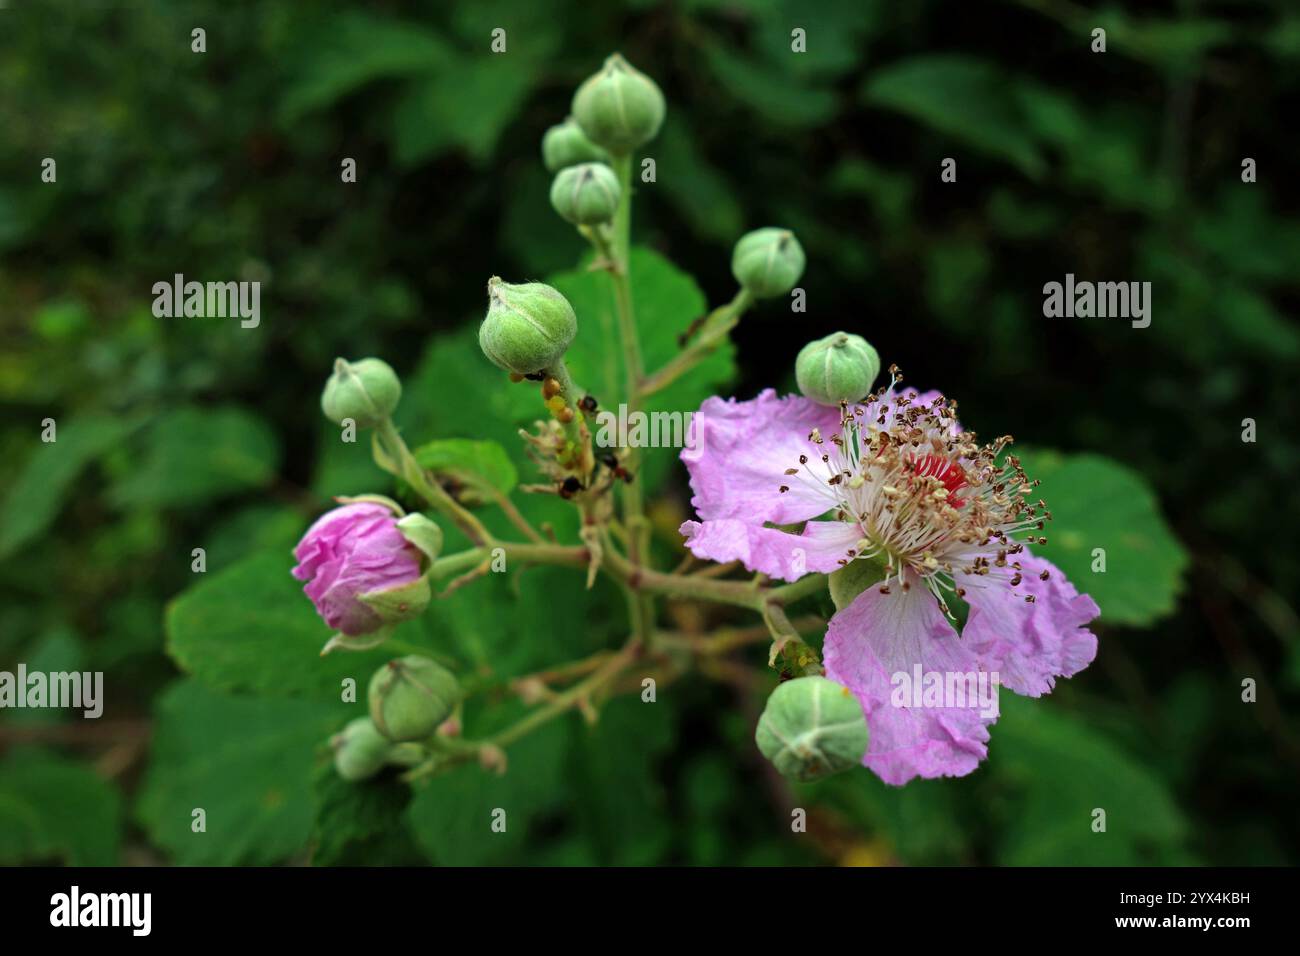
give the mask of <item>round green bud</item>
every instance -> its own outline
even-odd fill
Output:
[[[321,397],[321,406],[326,417],[340,426],[349,418],[362,427],[375,427],[390,415],[397,406],[401,393],[400,381],[391,367],[379,358],[366,358],[351,363],[338,357],[333,373],[326,384]]]
[[[354,782],[364,780],[376,774],[385,764],[394,745],[379,732],[369,717],[360,717],[349,722],[340,733],[334,736],[330,742],[334,752],[334,764],[337,772],[343,779]]]
[[[760,750],[784,777],[803,782],[809,782],[860,765],[869,743],[868,727],[859,700],[849,689],[822,676],[808,676],[787,681],[779,685],[771,695],[757,725],[756,742]]]
[[[556,289],[541,283],[508,284],[493,276],[488,283],[489,308],[479,331],[479,344],[485,355],[498,367],[519,375],[531,375],[551,367],[564,355],[576,335],[577,320],[571,305]]]
[[[618,53],[607,58],[601,70],[583,82],[574,95],[571,112],[590,141],[614,154],[625,154],[651,140],[658,132],[665,115],[665,101],[662,93],[653,80],[633,67]]]
[[[544,135],[542,142],[542,152],[545,166],[549,172],[555,173],[570,166],[590,162],[608,162],[609,157],[606,151],[589,140],[576,120],[571,115],[562,123],[551,126]]]
[[[732,273],[741,286],[756,298],[768,298],[782,295],[790,291],[803,273],[805,262],[804,251],[790,230],[769,227],[752,231],[741,237],[734,249],[732,261]]]
[[[454,675],[435,661],[419,655],[411,655],[391,661],[377,670],[371,679],[368,690],[370,717],[379,732],[393,742],[420,740],[431,736],[452,711],[459,697],[459,687]]]
[[[607,222],[613,218],[619,204],[620,190],[617,178],[609,166],[599,163],[585,163],[563,169],[555,176],[550,193],[551,204],[558,214],[567,221],[576,225],[594,225]]]
[[[804,396],[820,404],[834,406],[839,405],[841,401],[855,402],[869,394],[880,370],[880,359],[876,349],[859,335],[837,332],[809,343],[801,349],[796,359],[795,367],[797,384]]]

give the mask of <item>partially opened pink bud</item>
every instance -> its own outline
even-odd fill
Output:
[[[304,590],[327,625],[349,636],[372,633],[384,625],[416,615],[429,603],[428,585],[423,586],[419,551],[405,538],[397,526],[397,518],[390,509],[372,502],[353,503],[327,512],[310,527],[293,552],[299,563],[292,571],[295,578],[307,582]]]

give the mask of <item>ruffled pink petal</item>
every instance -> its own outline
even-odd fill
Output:
[[[996,704],[985,717],[974,692],[964,706],[917,706],[910,694],[895,693],[894,674],[906,674],[913,683],[917,675],[939,674],[946,684],[949,674],[976,682],[980,668],[979,660],[963,645],[928,590],[915,580],[907,592],[894,582],[888,596],[871,586],[830,620],[823,653],[827,677],[850,688],[860,699],[872,735],[863,763],[887,783],[900,785],[916,777],[962,776],[973,771],[986,755],[987,725],[996,719]],[[985,677],[989,694],[994,693],[990,679]]]
[[[700,522],[686,521],[679,529],[686,539],[685,544],[696,557],[721,563],[738,560],[749,570],[763,573],[773,578],[792,581],[812,572],[830,572],[838,569],[847,552],[860,539],[860,533],[853,524],[836,521],[808,521],[803,534],[795,534],[734,519],[723,519]]]
[[[294,553],[299,562],[291,574],[306,583],[304,590],[327,625],[349,635],[370,633],[382,624],[381,617],[359,599],[363,595],[413,582],[421,575],[419,554],[401,534],[389,509],[375,503],[357,503],[331,510],[315,522],[295,548]]]
[[[1018,694],[1036,697],[1052,691],[1057,677],[1070,677],[1088,666],[1096,656],[1098,638],[1084,626],[1097,617],[1101,609],[1089,595],[1081,594],[1059,569],[1045,559],[1025,552],[1018,556],[1023,581],[1015,588],[991,580],[966,585],[966,601],[972,607],[962,635],[963,642],[991,669],[999,671],[1001,683]],[[1033,594],[1035,602],[1029,605],[1023,598]],[[1039,577],[1044,570],[1050,575],[1045,582]]]
[[[774,390],[766,389],[753,400],[740,402],[713,397],[705,401],[692,420],[692,444],[680,454],[689,472],[695,510],[702,520],[734,519],[755,525],[796,523],[822,515],[834,507],[834,500],[824,483],[783,475],[786,469],[800,467],[800,454],[815,461],[825,452],[807,437],[817,427],[826,438],[840,431],[840,409],[819,405],[799,396],[777,397]]]

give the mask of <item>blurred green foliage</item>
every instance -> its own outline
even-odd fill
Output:
[[[1272,863],[1295,861],[1300,629],[1290,598],[1300,591],[1290,490],[1300,459],[1293,419],[1300,222],[1282,179],[1294,155],[1300,13],[1282,0],[1196,5],[751,0],[374,2],[362,10],[342,4],[20,1],[0,11],[0,397],[0,667],[105,670],[107,703],[98,723],[52,711],[0,713],[0,863],[802,863]],[[318,415],[317,396],[334,356],[382,355],[404,375],[398,424],[429,462],[467,476],[502,454],[530,482],[515,430],[536,415],[534,392],[510,387],[478,355],[474,332],[487,276],[546,277],[572,300],[584,325],[571,358],[575,376],[616,404],[621,376],[606,347],[613,323],[601,277],[585,272],[583,242],[550,211],[538,144],[577,84],[614,48],[658,80],[670,101],[652,182],[637,191],[633,278],[650,367],[670,357],[689,321],[730,298],[729,247],[743,229],[778,223],[795,229],[808,252],[806,315],[767,305],[745,319],[731,348],[658,398],[663,410],[692,410],[704,396],[792,384],[792,357],[803,343],[841,327],[863,334],[914,383],[961,399],[963,421],[986,434],[1013,431],[1055,514],[1048,555],[1103,607],[1097,663],[1041,701],[1004,700],[986,764],[970,777],[889,788],[863,771],[791,791],[762,764],[751,735],[771,678],[671,684],[654,707],[617,699],[590,729],[573,716],[510,748],[511,772],[500,779],[466,767],[413,793],[391,777],[347,786],[330,771],[323,741],[357,711],[338,697],[345,676],[363,683],[386,652],[316,657],[327,633],[288,573],[291,544],[334,494],[398,490]],[[467,586],[397,634],[490,684],[614,644],[623,608],[615,591],[553,568]],[[1153,324],[1041,318],[1041,288],[1065,275],[1153,283]],[[246,331],[234,319],[154,319],[151,286],[179,272],[189,279],[262,281],[262,325]],[[641,478],[661,492],[656,547],[670,561],[689,500],[681,467],[664,451]],[[528,516],[571,534],[574,518],[554,500],[527,499]],[[789,807],[810,807],[809,835],[790,834]],[[671,610],[681,628],[735,623]],[[487,813],[509,806],[508,834],[490,834]],[[507,29],[508,53],[488,52],[493,28]],[[957,158],[957,183],[939,181],[942,158]],[[57,183],[40,182],[42,158],[57,159]],[[1258,703],[1241,703],[1242,679],[1258,681]],[[190,52],[192,28],[207,30],[207,53]],[[1096,26],[1108,30],[1106,54],[1088,49]],[[1245,156],[1258,161],[1259,182],[1241,182]],[[357,160],[357,183],[340,182],[343,158]],[[57,443],[39,442],[44,418],[57,421]],[[807,31],[807,53],[790,52],[793,28]],[[1258,442],[1240,441],[1245,417],[1257,421]],[[190,570],[194,547],[208,554],[203,577]],[[1107,833],[1091,832],[1096,807],[1107,809]],[[193,809],[205,809],[207,833],[191,830]]]

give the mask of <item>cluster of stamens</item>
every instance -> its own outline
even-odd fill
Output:
[[[1002,454],[1013,439],[1005,435],[988,444],[979,444],[975,433],[961,430],[956,418],[956,404],[941,397],[920,405],[915,392],[896,394],[901,375],[891,366],[891,383],[862,404],[842,403],[840,433],[827,436],[815,429],[807,436],[815,449],[799,456],[798,466],[785,469],[785,482],[812,483],[825,497],[837,520],[856,523],[862,537],[839,562],[884,558],[887,574],[878,587],[887,595],[893,587],[908,589],[914,576],[924,582],[948,614],[945,592],[965,597],[967,588],[993,585],[1020,586],[1024,572],[1017,558],[1025,544],[1011,536],[1024,536],[1024,542],[1046,544],[1047,538],[1033,535],[1052,517],[1043,500],[1031,498],[1038,481],[1028,479],[1016,456]]]

